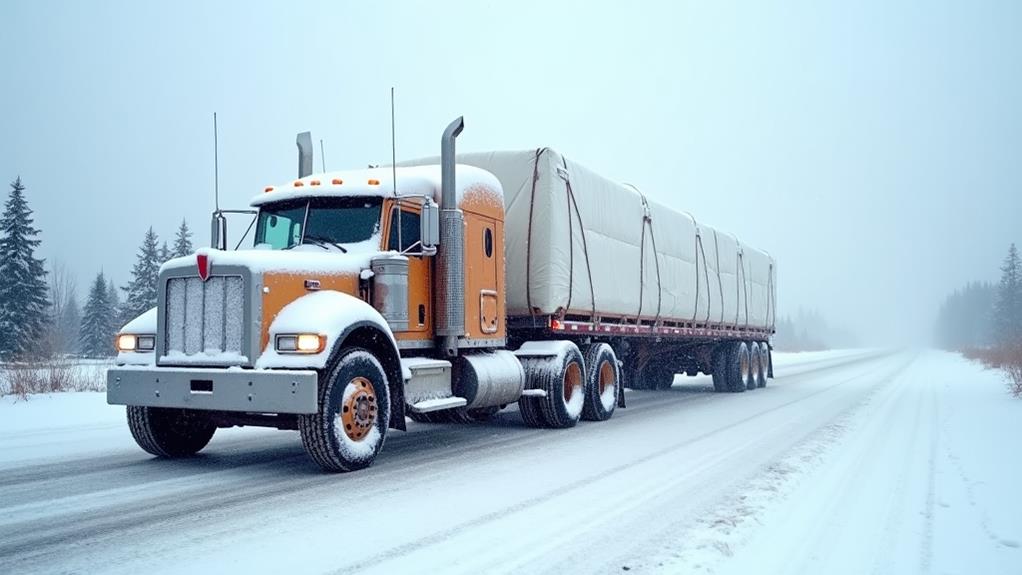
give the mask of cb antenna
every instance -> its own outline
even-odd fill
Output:
[[[325,153],[324,148],[323,139],[320,139],[321,153],[321,160],[322,170],[325,174],[326,171],[325,158]]]
[[[219,197],[218,174],[218,139],[217,116],[215,111],[213,115],[214,133],[214,178],[215,200],[215,207],[217,212],[219,212]]]

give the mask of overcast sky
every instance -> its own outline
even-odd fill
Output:
[[[295,132],[311,129],[315,142],[324,139],[329,170],[389,161],[389,88],[397,88],[398,158],[437,154],[441,129],[460,113],[467,118],[460,151],[550,147],[612,179],[633,183],[649,195],[772,253],[778,261],[781,314],[815,307],[830,321],[882,342],[929,334],[936,308],[947,293],[971,279],[995,280],[1009,242],[1022,240],[1022,2],[662,2],[424,2],[240,3],[0,2],[0,180],[22,177],[43,238],[42,256],[66,263],[79,278],[81,295],[100,267],[123,285],[147,227],[168,240],[183,217],[207,243],[213,179],[212,112],[219,116],[221,204],[241,208],[266,185],[281,183],[296,176]]]

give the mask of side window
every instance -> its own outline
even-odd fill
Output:
[[[397,208],[392,208],[391,217],[390,233],[388,240],[388,250],[404,251],[409,249],[420,241],[420,214],[407,211],[402,211],[400,220],[401,230],[401,248],[398,247],[398,219]]]
[[[484,252],[487,258],[492,257],[493,251],[493,233],[491,228],[486,227],[484,231]]]
[[[263,241],[277,249],[296,244],[301,235],[301,226],[299,222],[294,221],[283,215],[272,215],[267,218],[265,226],[264,237]]]

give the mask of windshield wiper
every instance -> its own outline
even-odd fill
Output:
[[[305,235],[303,238],[303,244],[305,240],[310,240],[313,244],[328,250],[327,244],[334,246],[344,253],[348,253],[348,250],[342,246],[324,237],[313,235]]]

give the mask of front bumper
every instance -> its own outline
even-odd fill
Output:
[[[107,375],[107,404],[260,413],[310,414],[318,412],[318,374],[311,370],[269,370],[144,367],[124,366],[109,369]]]

